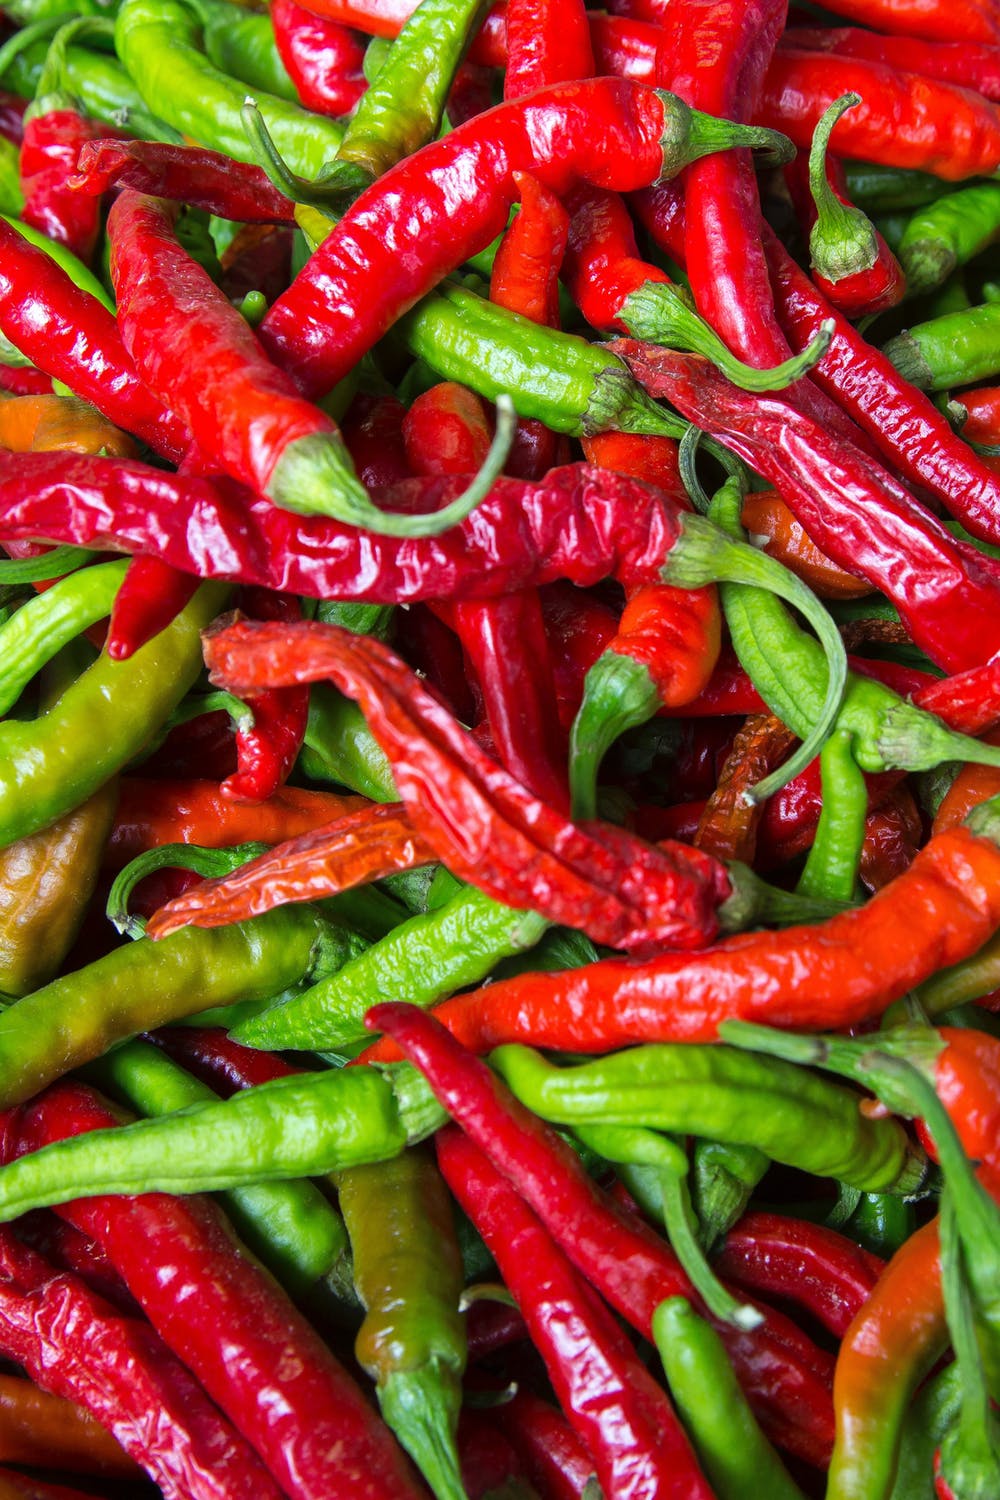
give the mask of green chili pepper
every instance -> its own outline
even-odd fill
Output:
[[[953,185],[929,174],[914,170],[846,160],[843,162],[849,198],[867,209],[881,213],[889,213],[908,208],[916,208],[936,202],[951,190]]]
[[[455,1442],[466,1356],[465,1324],[459,1310],[464,1278],[450,1198],[431,1155],[419,1149],[405,1151],[388,1161],[354,1167],[336,1174],[339,1200],[352,1244],[355,1287],[367,1313],[354,1345],[358,1363],[375,1380],[381,1413],[424,1475],[438,1500],[465,1500]]]
[[[651,400],[616,357],[582,338],[542,326],[494,304],[451,281],[420,302],[394,326],[393,336],[402,340],[411,354],[426,361],[441,377],[463,383],[490,400],[507,391],[520,417],[541,419],[554,430],[578,437],[610,429],[681,437],[688,425]]]
[[[116,1043],[176,1019],[240,1000],[270,998],[308,976],[328,971],[346,956],[344,933],[313,907],[296,903],[238,924],[214,929],[186,928],[157,943],[144,939],[116,949],[82,969],[58,979],[20,1000],[0,1016],[0,1109],[28,1097],[73,1068],[98,1057]]]
[[[347,1230],[335,1209],[313,1184],[302,1179],[235,1187],[223,1194],[223,1203],[241,1239],[262,1260],[294,1296],[301,1296],[320,1280],[330,1274],[348,1252]],[[135,1109],[146,1116],[162,1116],[208,1101],[217,1101],[216,1093],[155,1047],[136,1040],[116,1049],[98,1065],[97,1072],[102,1088],[109,1084]]]
[[[921,1117],[933,1140],[956,1225],[976,1322],[976,1333],[991,1395],[1000,1393],[1000,1209],[976,1178],[953,1125],[931,1081],[910,1059],[925,1040],[929,1059],[937,1056],[942,1045],[940,1036],[930,1028],[905,1028],[899,1039],[885,1031],[870,1039],[849,1040],[838,1036],[800,1036],[747,1022],[723,1022],[719,1029],[725,1040],[775,1058],[793,1058],[859,1081],[872,1090],[888,1108],[905,1117]]]
[[[6,713],[17,700],[26,685],[55,653],[87,628],[109,614],[127,565],[123,560],[96,565],[74,572],[45,592],[27,601],[0,630],[0,714]]]
[[[949,278],[934,294],[927,304],[927,310],[929,318],[936,318],[947,314],[964,311],[972,305],[963,275],[959,272],[955,272]]]
[[[270,16],[224,0],[192,0],[202,25],[204,51],[209,59],[220,72],[255,90],[260,90],[295,104],[300,102],[298,93],[279,55]]]
[[[917,988],[913,993],[923,1012],[932,1020],[959,1006],[972,1002],[1000,987],[1000,933],[992,938],[971,958],[949,968],[940,971]],[[895,1018],[891,1010],[887,1015],[887,1021]]]
[[[124,0],[117,18],[115,34],[118,56],[145,101],[163,112],[168,124],[202,144],[245,162],[256,162],[240,120],[246,90],[218,70],[198,49],[199,21],[187,0]],[[295,171],[315,177],[326,162],[335,156],[344,128],[331,119],[311,113],[283,99],[260,95],[257,100],[276,144]]]
[[[642,1127],[610,1125],[577,1125],[574,1132],[584,1145],[605,1159],[616,1163],[620,1177],[645,1210],[664,1225],[673,1250],[700,1297],[713,1315],[744,1330],[758,1326],[764,1318],[751,1304],[741,1303],[723,1286],[710,1267],[698,1239],[697,1226],[687,1182],[688,1158],[681,1145],[670,1137]]]
[[[816,640],[796,624],[788,610],[774,594],[740,584],[720,584],[724,612],[739,660],[770,708],[801,738],[815,725],[821,704],[820,692],[826,685],[826,660]],[[948,759],[1000,765],[1000,757],[995,748],[950,730],[934,716],[920,710],[882,684],[849,672],[843,701],[836,722],[837,728],[851,735],[854,760],[861,771],[876,772],[894,769],[918,771],[932,769]],[[738,518],[738,495],[725,486],[713,500],[709,517],[732,536],[743,535]]]
[[[639,1047],[576,1066],[556,1067],[531,1048],[512,1043],[496,1049],[489,1060],[520,1100],[544,1119],[576,1128],[578,1124],[638,1125],[756,1146],[774,1160],[871,1191],[914,1192],[925,1174],[926,1161],[911,1148],[905,1132],[894,1119],[869,1120],[859,1109],[860,1096],[792,1065],[774,1072],[770,1067],[747,1068],[737,1049],[710,1045],[661,1044]]]
[[[138,751],[196,679],[202,668],[200,631],[212,620],[227,594],[226,586],[203,585],[173,622],[125,662],[113,661],[103,653],[41,718],[28,722],[7,721],[0,725],[0,845],[8,843],[44,827],[89,797]]]
[[[691,1157],[691,1189],[693,1206],[699,1225],[699,1238],[705,1249],[711,1251],[743,1214],[754,1190],[770,1166],[770,1159],[755,1147],[698,1138],[693,1143]]]
[[[1000,1493],[1000,1422],[993,1410],[979,1346],[973,1302],[964,1272],[965,1256],[951,1194],[947,1185],[941,1201],[940,1233],[942,1286],[949,1330],[955,1352],[961,1387],[961,1402],[957,1420],[943,1436],[940,1449],[940,1471],[951,1492],[958,1496],[986,1496]]]
[[[961,1390],[958,1366],[953,1364],[925,1383],[915,1397],[906,1417],[899,1446],[898,1466],[890,1500],[935,1500],[932,1468],[934,1453],[958,1416],[961,1402]]]
[[[864,776],[854,760],[851,731],[841,728],[834,731],[821,751],[822,808],[814,842],[797,887],[798,892],[849,902],[857,897],[858,875],[867,811],[867,794]]]
[[[112,13],[117,0],[6,0],[3,11],[9,19],[23,26],[54,19],[64,18],[68,20],[83,15],[95,15]]]
[[[945,390],[957,385],[968,385],[1000,372],[1000,304],[984,303],[959,312],[947,314],[915,326],[890,339],[883,347],[883,352],[903,377],[922,389],[934,391]]]
[[[149,111],[125,70],[114,56],[79,46],[67,46],[63,58],[62,85],[81,102],[86,114],[108,125],[127,128],[130,134],[139,138],[180,144],[182,135]],[[9,86],[25,96],[34,96],[47,58],[46,42],[37,42],[20,53],[4,70]],[[113,39],[113,22],[89,21],[88,34],[103,25],[108,36]]]
[[[299,762],[303,773],[312,779],[345,786],[375,801],[386,802],[399,800],[387,758],[373,737],[358,705],[325,683],[316,683],[311,687],[309,709],[303,749]]]
[[[20,185],[19,162],[19,147],[4,138],[0,138],[0,212],[15,218],[20,215],[24,205],[24,197]]]
[[[311,182],[290,171],[259,112],[248,109],[243,121],[257,149],[257,159],[277,187],[294,201],[321,207],[332,204],[341,211],[384,173],[434,138],[439,129],[454,75],[487,7],[486,0],[422,0],[398,33],[351,117],[335,159]]]
[[[909,214],[905,211],[897,211],[878,215],[873,221],[886,242],[893,253],[897,253],[909,221]]]
[[[43,251],[67,274],[74,284],[94,297],[110,312],[115,313],[115,306],[103,285],[75,255],[63,245],[51,239],[36,229],[3,213],[4,220],[33,246]]]
[[[899,256],[906,274],[908,293],[919,294],[943,283],[957,266],[963,265],[994,243],[1000,235],[1000,183],[979,182],[969,185],[960,185],[956,191],[921,208],[912,217],[900,243]]]
[[[653,1315],[652,1330],[671,1392],[710,1483],[719,1500],[743,1500],[756,1492],[772,1500],[803,1500],[803,1496],[758,1426],[734,1373],[721,1340],[709,1324],[697,1315],[685,1297],[672,1297],[659,1304]]]
[[[863,1193],[853,1211],[841,1226],[842,1231],[866,1249],[887,1260],[893,1255],[916,1228],[916,1217],[913,1205],[897,1195]]]
[[[394,605],[361,604],[352,601],[330,600],[319,600],[316,605],[315,618],[323,623],[335,624],[356,634],[366,635],[388,643],[393,635],[398,615],[398,607]]]
[[[501,958],[534,946],[549,924],[538,914],[504,906],[472,887],[463,887],[444,906],[432,912],[416,914],[347,965],[333,979],[321,983],[288,1002],[237,1027],[232,1035],[245,1045],[269,1049],[297,1047],[330,1049],[365,1038],[364,1017],[370,1006],[390,998],[428,1007],[446,994],[483,980]]]
[[[27,584],[62,577],[96,558],[94,552],[67,544],[49,548],[43,553],[37,556],[18,559],[0,559],[0,584]]]
[[[398,1155],[406,1145],[431,1135],[447,1118],[419,1073],[405,1064],[381,1071],[361,1066],[318,1073],[297,1074],[236,1093],[230,1099],[196,1104],[161,1117],[63,1139],[0,1169],[0,1221],[16,1217],[29,1209],[109,1193],[222,1191],[243,1185],[321,1175]]]

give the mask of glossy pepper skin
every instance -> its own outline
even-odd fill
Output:
[[[259,335],[272,358],[288,370],[305,393],[314,397],[327,393],[402,313],[468,256],[484,248],[503,228],[516,193],[513,172],[527,170],[557,192],[579,175],[601,186],[627,191],[673,173],[704,149],[694,142],[707,125],[681,123],[678,144],[675,117],[688,115],[681,105],[641,86],[600,78],[589,82],[559,85],[480,115],[389,171],[352,206],[262,322]],[[447,244],[425,230],[446,214],[450,228]],[[400,221],[395,208],[401,193],[410,209]],[[364,289],[364,316],[357,316],[357,291]],[[665,158],[663,140],[672,142]]]
[[[46,1389],[77,1401],[114,1431],[129,1453],[172,1500],[233,1500],[249,1486],[267,1500],[277,1500],[282,1491],[250,1446],[211,1403],[196,1380],[151,1328],[134,1317],[122,1315],[75,1275],[58,1270],[6,1228],[0,1234],[0,1266],[4,1272],[0,1295],[0,1347]]]
[[[428,1074],[436,1093],[466,1132],[517,1190],[576,1266],[609,1303],[647,1337],[656,1305],[667,1295],[693,1296],[691,1286],[669,1247],[639,1221],[621,1213],[591,1180],[568,1145],[513,1099],[502,1083],[481,1064],[477,1065],[452,1041],[446,1043],[432,1019],[410,1007],[390,1004],[371,1012],[371,1026],[389,1030]],[[825,1382],[829,1372],[827,1360],[782,1319],[770,1314],[766,1324],[746,1333],[726,1324],[721,1330],[737,1371],[759,1415],[795,1452],[821,1460],[831,1436]]]
[[[949,32],[940,41],[926,41],[911,35],[888,36],[856,27],[815,28],[794,26],[785,30],[781,45],[794,50],[827,51],[861,58],[973,90],[994,101],[1000,100],[1000,35],[992,42],[955,41]]]
[[[319,446],[348,479],[349,461],[334,423],[298,395],[288,378],[268,362],[249,326],[174,237],[172,211],[161,201],[125,188],[116,199],[107,226],[112,247],[111,269],[118,298],[118,315],[123,337],[146,383],[176,410],[207,458],[258,491],[298,509],[308,504],[298,483],[286,490],[281,473],[304,443],[320,462]]]
[[[711,1493],[664,1392],[647,1373],[613,1318],[510,1184],[473,1143],[452,1127],[438,1138],[438,1160],[451,1189],[483,1235],[518,1302],[565,1413],[593,1455],[598,1479],[605,1494],[646,1494],[709,1500]],[[577,1351],[586,1345],[588,1358],[582,1361]]]
[[[987,542],[1000,540],[1000,486],[996,475],[956,436],[946,419],[918,389],[902,379],[889,360],[862,337],[842,316],[835,315],[834,338],[814,377],[840,401],[908,481],[931,489],[973,535]],[[796,347],[813,333],[823,318],[834,314],[831,307],[769,231],[763,231],[779,315]]]
[[[566,918],[608,941],[643,950],[659,940],[697,946],[716,928],[715,908],[729,892],[728,876],[715,862],[681,846],[653,848],[606,824],[575,824],[536,799],[481,751],[390,651],[376,642],[327,625],[270,626],[247,622],[206,640],[206,658],[215,681],[244,689],[328,678],[358,700],[393,767],[399,791],[415,828],[455,871],[498,900],[517,900],[556,921]],[[462,812],[461,828],[439,799],[443,785]],[[642,869],[642,908],[633,909],[634,873]]]
[[[1000,855],[994,846],[962,829],[942,834],[925,846],[908,870],[865,905],[818,925],[734,936],[697,956],[668,955],[645,962],[605,960],[580,971],[516,978],[446,1002],[434,1012],[468,1046],[480,1052],[509,1041],[528,1041],[539,1047],[598,1052],[646,1040],[712,1040],[719,1022],[730,1017],[758,1018],[773,1026],[824,1029],[853,1026],[876,1018],[899,996],[937,971],[972,955],[992,933],[1000,916]],[[923,932],[915,930],[915,912],[927,912]],[[872,970],[870,955],[883,955],[877,974]]]
[[[988,602],[1000,586],[993,564],[963,544],[958,544],[924,511],[896,500],[858,452],[820,429],[809,417],[776,398],[739,393],[706,365],[687,356],[619,341],[614,347],[631,361],[652,389],[672,399],[691,418],[772,481],[814,539],[836,560],[858,571],[893,598],[913,637],[942,665],[952,672],[984,663],[1000,648],[1000,636],[994,637],[995,605]],[[898,568],[901,552],[909,565],[903,575]],[[835,491],[831,482],[833,472],[839,474]]]
[[[832,149],[839,156],[929,172],[947,181],[994,174],[1000,164],[1000,115],[997,106],[969,91],[861,59],[822,52],[778,51],[769,67],[757,120],[789,135],[797,146],[807,148],[822,113],[843,93],[857,93],[864,102],[839,122],[832,139]]]
[[[158,142],[98,138],[88,140],[78,153],[72,185],[74,193],[98,198],[114,186],[125,186],[146,195],[182,202],[210,213],[242,223],[294,223],[294,205],[273,187],[260,167],[237,162],[222,154],[205,148]]]
[[[338,116],[347,115],[357,103],[367,86],[363,71],[364,47],[347,27],[319,16],[292,0],[273,0],[270,11],[278,51],[304,106],[318,113]]]
[[[3,254],[0,275],[0,329],[46,373],[67,383],[77,396],[90,401],[114,424],[138,435],[159,453],[175,461],[181,457],[191,441],[184,424],[166,410],[144,387],[123,344],[114,316],[94,298],[76,286],[59,266],[0,219],[0,248]]]
[[[207,1200],[141,1195],[90,1199],[67,1207],[64,1214],[100,1241],[152,1323],[261,1454],[283,1490],[295,1497],[329,1497],[332,1485],[344,1496],[409,1497],[419,1494],[412,1472],[346,1372],[273,1281],[237,1246],[216,1207]],[[79,1084],[63,1084],[23,1110],[7,1128],[7,1158],[53,1141],[118,1123],[101,1098]],[[160,1267],[173,1266],[175,1275],[166,1281]]]

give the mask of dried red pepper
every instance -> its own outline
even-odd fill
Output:
[[[728,895],[729,881],[722,867],[693,850],[647,846],[611,825],[576,825],[540,802],[494,763],[419,684],[403,663],[378,642],[326,625],[275,626],[244,622],[206,639],[206,657],[214,680],[245,688],[329,679],[359,701],[373,733],[392,763],[396,784],[415,828],[454,872],[503,902],[524,905],[618,945],[641,948],[667,941],[682,946],[702,944],[717,927],[715,908]]]
[[[86,197],[99,197],[113,187],[128,187],[141,193],[176,201],[243,223],[294,223],[294,205],[273,187],[263,170],[206,148],[138,140],[88,139],[75,160],[75,175],[69,180],[73,191]]]

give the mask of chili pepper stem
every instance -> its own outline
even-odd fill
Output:
[[[433,1359],[419,1370],[397,1372],[388,1376],[378,1389],[379,1404],[384,1418],[425,1477],[437,1500],[469,1500],[462,1481],[454,1439],[461,1403],[461,1388],[453,1374],[445,1371],[440,1360]],[[450,1442],[445,1434],[453,1435]]]
[[[587,672],[583,700],[572,727],[569,746],[571,791],[574,818],[591,819],[597,816],[597,779],[600,766],[607,751],[627,730],[645,723],[656,713],[661,698],[648,667],[632,658],[608,651],[602,654]]]
[[[346,208],[370,183],[371,179],[357,164],[335,160],[327,164],[317,178],[311,180],[294,173],[280,153],[255,100],[248,95],[239,113],[256,160],[274,186],[294,203],[322,210],[336,210]]]
[[[330,434],[313,434],[289,444],[273,470],[267,494],[281,507],[306,514],[319,513],[383,535],[403,537],[427,537],[436,535],[466,519],[483,500],[502,471],[516,428],[516,413],[508,396],[497,397],[497,421],[495,435],[480,471],[461,494],[439,511],[421,515],[384,512],[373,504],[363,486],[348,469],[347,452],[339,438],[331,439]]]
[[[782,389],[798,380],[823,358],[831,342],[835,326],[833,320],[825,320],[815,337],[801,353],[767,369],[755,369],[736,358],[706,321],[689,306],[681,289],[672,285],[649,282],[630,294],[620,308],[618,316],[635,338],[698,354],[710,359],[737,387],[756,392]]]
[[[680,534],[663,567],[661,581],[686,588],[702,587],[711,582],[738,583],[766,589],[798,608],[815,630],[828,656],[829,676],[823,709],[811,732],[784,765],[745,794],[754,802],[765,800],[803,770],[817,754],[830,733],[841,705],[847,678],[846,654],[835,623],[809,588],[774,559],[727,534],[706,518],[686,513],[680,517]],[[739,481],[731,479],[720,492],[720,496]]]
[[[766,152],[762,165],[779,166],[793,159],[796,149],[790,140],[779,132],[760,127],[742,125],[710,115],[689,107],[675,95],[658,88],[656,92],[664,107],[664,127],[660,142],[663,156],[660,181],[677,175],[683,168],[702,157],[732,148],[763,148]]]
[[[795,925],[825,920],[851,907],[854,902],[831,899],[819,894],[786,891],[763,880],[748,866],[738,861],[728,861],[727,865],[732,891],[718,909],[717,914],[722,932],[739,932],[753,926],[776,926]]]
[[[948,1189],[942,1195],[940,1232],[941,1240],[941,1275],[947,1320],[961,1380],[961,1405],[958,1419],[942,1440],[940,1448],[941,1470],[951,1492],[958,1496],[994,1495],[1000,1487],[1000,1425],[993,1411],[976,1334],[974,1310],[964,1269],[964,1260],[956,1213]]]
[[[823,277],[832,282],[871,268],[878,258],[878,245],[873,227],[863,213],[841,202],[831,188],[827,177],[826,158],[833,129],[846,112],[862,102],[860,95],[849,92],[833,103],[820,119],[815,130],[809,157],[809,186],[819,215],[810,236],[810,249],[813,265]],[[864,235],[864,255],[859,257],[859,240]]]

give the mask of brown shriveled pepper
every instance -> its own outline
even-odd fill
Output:
[[[112,781],[47,829],[17,841],[0,850],[0,993],[18,998],[48,983],[57,973],[77,934],[94,886],[114,817],[117,788]]]

